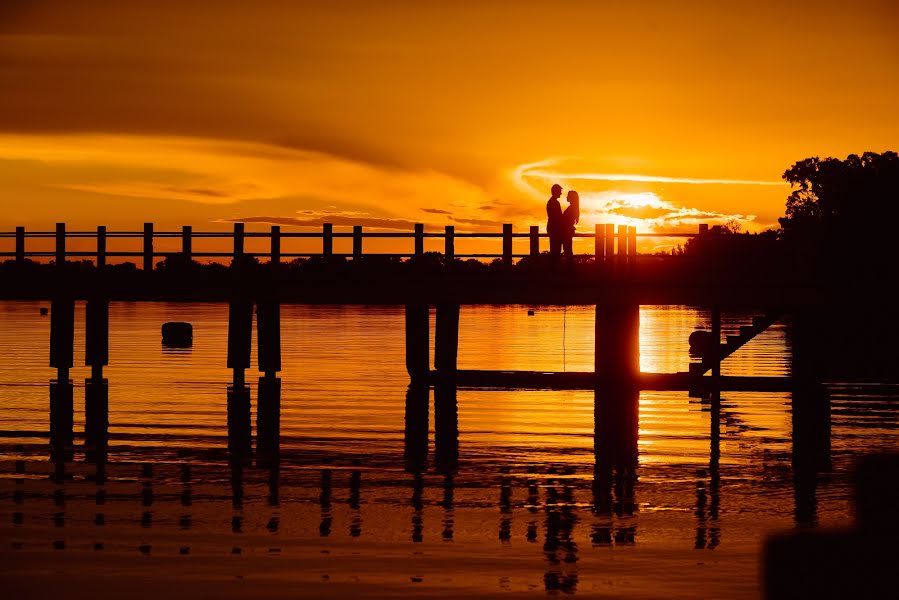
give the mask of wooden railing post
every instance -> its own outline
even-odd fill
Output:
[[[709,225],[705,223],[701,223],[703,224],[699,224],[699,235],[703,235],[707,233],[709,229]]]
[[[503,224],[502,240],[503,242],[503,255],[502,259],[504,264],[511,265],[513,260],[513,236],[512,238],[513,230],[513,224]]]
[[[536,257],[540,255],[540,249],[539,226],[530,226],[530,257]]]
[[[617,235],[617,257],[619,262],[623,264],[626,260],[627,254],[627,225],[619,225]]]
[[[424,224],[418,223],[414,225],[414,252],[415,256],[419,256],[423,255],[424,251]]]
[[[627,226],[627,233],[628,238],[627,249],[628,264],[633,267],[636,263],[637,248],[636,226]]]
[[[451,263],[455,260],[454,239],[454,226],[448,224],[445,228],[445,248],[444,257],[447,264]]]
[[[65,266],[66,246],[66,227],[65,223],[56,223],[56,248],[55,259],[57,269],[61,269]]]
[[[106,264],[106,226],[98,226],[97,231],[97,247],[96,266],[98,270],[105,268]]]
[[[595,260],[598,265],[604,261],[605,244],[605,224],[595,224],[595,230],[594,234],[595,242]]]
[[[192,226],[188,225],[182,226],[182,254],[184,259],[189,263],[192,259]]]
[[[143,269],[148,272],[153,270],[153,258],[154,254],[153,243],[153,235],[154,227],[153,223],[144,223],[143,244]]]
[[[275,225],[271,227],[270,264],[275,265],[279,265],[281,258],[281,237],[280,226]]]
[[[322,227],[323,228],[322,235],[322,252],[323,256],[331,256],[333,253],[333,225],[329,223],[324,223]]]
[[[23,263],[25,259],[25,228],[22,226],[16,226],[15,251],[16,254],[15,259],[17,263]]]
[[[233,258],[235,262],[243,258],[245,247],[245,224],[241,222],[234,223],[233,242]]]
[[[362,247],[363,242],[362,233],[362,226],[353,226],[353,257],[354,261],[362,258]]]
[[[615,239],[614,224],[605,224],[605,261],[611,263],[614,257],[614,245]]]

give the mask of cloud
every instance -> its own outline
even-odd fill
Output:
[[[391,219],[372,217],[363,217],[352,215],[342,215],[334,213],[329,213],[326,215],[309,218],[299,218],[272,216],[255,216],[226,219],[227,222],[258,223],[264,223],[276,225],[284,225],[302,227],[320,227],[327,222],[337,226],[359,226],[380,229],[413,231],[415,222],[402,219]]]
[[[427,213],[434,214],[450,215],[454,213],[453,212],[440,209],[430,208],[421,208],[420,210]]]

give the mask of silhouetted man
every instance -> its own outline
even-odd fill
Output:
[[[563,215],[559,199],[562,192],[562,188],[559,184],[554,184],[551,189],[551,196],[546,205],[547,217],[547,222],[546,229],[550,242],[550,256],[553,262],[557,261],[560,255],[563,243],[564,233]]]

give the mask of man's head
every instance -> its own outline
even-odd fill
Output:
[[[551,188],[551,194],[553,198],[557,198],[561,196],[562,191],[562,187],[558,184],[554,184]]]

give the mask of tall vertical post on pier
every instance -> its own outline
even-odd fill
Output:
[[[257,329],[258,345],[257,360],[259,370],[264,373],[266,377],[275,378],[281,369],[280,309],[278,301],[274,297],[270,296],[257,301]]]
[[[233,369],[233,381],[235,390],[243,389],[245,385],[245,370],[252,366],[250,361],[252,338],[253,304],[247,294],[245,285],[241,278],[244,273],[244,223],[235,223],[233,238],[233,258],[231,270],[232,286],[231,298],[229,304],[229,314],[227,367]]]
[[[98,274],[102,273],[106,266],[107,252],[107,228],[104,226],[98,226],[97,229],[96,266]]]
[[[329,258],[333,253],[333,225],[330,223],[324,223],[322,226],[322,255]]]
[[[540,253],[540,247],[539,226],[530,226],[529,234],[530,246],[530,251],[529,253],[532,258],[538,257]]]
[[[404,451],[404,459],[408,472],[419,472],[425,468],[427,462],[428,446],[429,404],[430,386],[426,383],[414,382],[407,387],[405,406]]]
[[[154,250],[153,240],[154,232],[154,223],[144,223],[143,238],[143,270],[149,272],[153,270]]]
[[[453,303],[443,303],[436,306],[435,355],[434,363],[439,377],[453,377],[457,368],[457,358],[458,350],[460,305]]]
[[[362,226],[356,225],[353,228],[353,260],[356,261],[362,259],[363,247]]]
[[[424,254],[424,224],[416,223],[414,226],[414,256],[420,256]]]
[[[241,222],[236,222],[233,226],[233,258],[234,264],[239,265],[243,262],[245,247],[245,224]]]
[[[281,257],[281,233],[280,226],[275,225],[271,227],[270,240],[270,265],[276,268],[280,265]]]
[[[55,276],[55,287],[51,304],[50,349],[50,367],[57,369],[57,378],[50,381],[50,430],[51,448],[54,459],[61,462],[68,457],[73,438],[73,386],[69,376],[74,361],[74,328],[75,304],[66,277],[66,230],[65,223],[56,223]]]
[[[55,253],[55,264],[57,268],[57,272],[58,276],[64,274],[64,270],[66,259],[66,227],[65,223],[57,223],[56,227],[55,242],[56,240]]]
[[[511,266],[513,261],[513,224],[503,224],[502,241],[503,242],[502,249],[502,260],[504,265]]]
[[[430,355],[429,348],[429,305],[422,303],[406,304],[405,312],[406,369],[413,383],[420,383],[424,381],[430,371],[429,359]]]
[[[595,365],[597,381],[600,387],[618,387],[635,385],[639,383],[640,369],[640,356],[639,333],[640,326],[639,305],[635,302],[626,301],[622,302],[597,305],[596,310]]]
[[[192,226],[188,225],[182,226],[182,255],[185,261],[189,263],[192,259]]]
[[[22,226],[17,226],[15,230],[15,261],[20,264],[25,262],[25,228]]]
[[[454,226],[448,224],[445,228],[445,244],[444,257],[446,265],[451,265],[455,259],[455,248],[454,241],[455,237]]]

